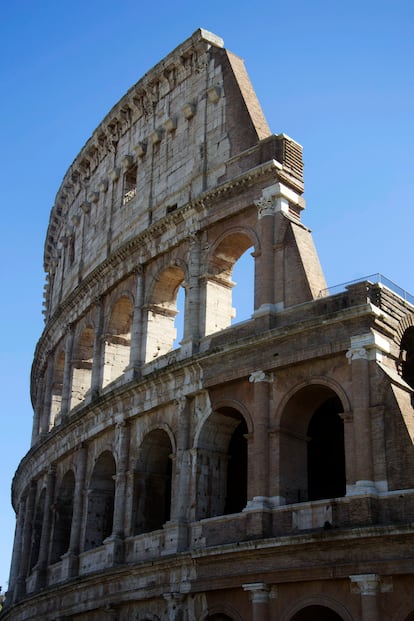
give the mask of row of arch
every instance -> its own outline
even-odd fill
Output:
[[[147,433],[135,454],[127,457],[130,444],[130,430],[128,424],[119,428],[117,442],[124,442],[121,454],[109,448],[98,454],[86,481],[76,482],[77,471],[70,467],[61,477],[52,496],[44,486],[35,503],[32,521],[31,549],[22,551],[30,558],[28,573],[32,571],[39,559],[41,542],[46,524],[51,524],[47,546],[47,562],[52,565],[68,552],[74,540],[74,519],[78,530],[78,551],[86,551],[100,546],[110,535],[134,536],[159,529],[170,520],[179,518],[183,479],[187,475],[187,492],[192,498],[192,510],[186,506],[182,509],[184,520],[191,521],[242,512],[254,492],[249,477],[254,468],[249,468],[249,442],[254,430],[241,411],[229,406],[222,406],[213,411],[206,419],[194,441],[194,447],[187,449],[187,463],[182,454],[178,460],[176,441],[169,428],[158,426]],[[299,502],[344,496],[346,491],[344,430],[341,415],[344,406],[332,389],[319,385],[310,385],[291,397],[285,408],[285,433],[280,434],[280,485],[287,502]],[[77,508],[79,490],[86,490],[86,500]],[[80,510],[82,515],[74,518]]]
[[[246,229],[245,233],[238,230],[228,234],[218,243],[208,269],[209,275],[203,278],[189,274],[194,269],[191,257],[187,266],[181,259],[159,270],[156,274],[148,277],[140,273],[119,287],[117,298],[112,292],[97,305],[93,306],[68,332],[48,358],[42,388],[38,388],[37,397],[34,437],[47,432],[71,410],[121,377],[128,368],[137,368],[187,343],[229,327],[235,317],[235,303],[238,322],[252,315],[253,310],[254,284],[254,259],[250,252],[254,233]],[[233,295],[234,277],[241,281],[237,296]]]

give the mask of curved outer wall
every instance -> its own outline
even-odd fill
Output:
[[[142,78],[110,111],[67,171],[52,210],[45,247],[45,328],[35,352],[31,387],[34,416],[32,446],[14,477],[12,495],[17,521],[9,588],[2,617],[9,620],[190,619],[264,620],[351,619],[408,621],[414,618],[413,562],[414,470],[412,390],[407,372],[414,322],[413,307],[386,287],[370,282],[356,283],[337,296],[320,296],[326,286],[310,232],[301,219],[304,207],[302,147],[288,136],[271,134],[241,60],[223,48],[221,38],[200,29]],[[249,321],[233,324],[232,277],[235,264],[249,250],[254,264],[254,311]],[[183,316],[183,331],[177,344],[177,313]]]

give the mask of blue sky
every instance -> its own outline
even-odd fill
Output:
[[[263,1],[155,2],[92,0],[15,0],[2,5],[0,26],[2,131],[0,157],[2,207],[1,282],[2,288],[0,358],[0,379],[2,399],[2,446],[0,466],[0,586],[7,587],[14,520],[9,498],[11,480],[19,461],[29,448],[32,412],[29,397],[29,376],[34,347],[42,331],[43,245],[51,206],[66,169],[107,112],[134,82],[200,26],[223,37],[226,47],[243,58],[273,133],[285,132],[304,146],[306,210],[302,219],[312,230],[328,285],[334,285],[380,271],[405,289],[414,294],[413,253],[414,197],[414,68],[414,4],[409,0],[337,0],[297,0],[293,2]]]

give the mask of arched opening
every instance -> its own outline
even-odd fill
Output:
[[[254,268],[255,270],[254,258],[252,255],[254,248],[250,246],[235,263],[232,273],[232,279],[234,283],[234,287],[232,291],[232,297],[233,315],[232,323],[236,323],[248,320],[252,317],[254,310]]]
[[[180,347],[180,344],[184,337],[184,324],[185,314],[186,292],[184,287],[181,283],[178,290],[176,304],[177,314],[174,320],[175,335],[176,334],[173,345],[173,349],[176,349]]]
[[[345,472],[344,435],[343,422],[339,415],[343,410],[342,405],[338,397],[331,397],[322,403],[313,415],[310,421],[307,434],[309,438],[307,446],[308,484],[308,494],[309,500],[316,500],[326,498],[342,497],[346,494]]]
[[[149,433],[143,441],[135,474],[134,491],[134,508],[135,512],[133,529],[134,535],[159,529],[170,519],[172,478],[172,464],[171,460],[172,448],[170,438],[165,431],[158,429]]]
[[[414,389],[414,327],[410,327],[405,331],[401,340],[399,362],[401,377]]]
[[[196,480],[197,496],[196,519],[200,519],[240,512],[247,504],[247,426],[245,420],[238,411],[232,408],[226,407],[212,413],[205,423],[200,435],[197,448],[197,461]]]
[[[74,355],[72,363],[72,390],[70,407],[73,408],[84,400],[91,388],[91,382],[93,358],[94,332],[92,327],[88,326],[81,333],[74,349]]]
[[[149,362],[153,360],[157,357],[165,354],[172,350],[177,336],[177,332],[175,324],[175,319],[178,313],[177,302],[178,295],[185,278],[183,270],[177,266],[171,266],[165,270],[159,275],[152,292],[147,308],[146,337],[146,348],[145,361]]]
[[[131,300],[127,297],[123,295],[117,302],[112,310],[105,338],[104,365],[102,386],[104,387],[122,375],[129,362],[130,356],[131,329],[133,309]]]
[[[217,614],[210,615],[207,617],[205,621],[232,621],[231,617],[227,616],[229,615],[219,613],[215,613]]]
[[[68,551],[70,542],[71,529],[73,512],[73,505],[75,485],[75,479],[73,471],[69,470],[64,476],[58,492],[55,504],[54,517],[54,524],[51,555],[51,562],[54,563],[60,560],[60,557]]]
[[[36,506],[32,528],[32,534],[30,558],[29,567],[30,572],[34,567],[38,561],[39,557],[41,536],[43,523],[45,512],[45,507],[46,491],[47,490],[43,489],[38,499]]]
[[[340,413],[344,411],[341,402],[334,391],[327,386],[312,384],[300,390],[289,400],[284,409],[280,424],[280,493],[287,504],[319,499],[345,496],[346,487],[344,438],[343,423]]]
[[[110,451],[106,451],[99,456],[94,467],[89,486],[88,495],[88,499],[87,520],[85,538],[85,550],[91,549],[100,546],[106,538],[110,536],[112,532],[114,506],[116,466],[115,461]]]
[[[52,386],[51,399],[51,408],[49,429],[53,427],[57,418],[61,411],[63,382],[65,361],[65,355],[64,351],[61,351],[56,358],[54,370],[54,378]]]
[[[254,263],[250,253],[252,241],[244,232],[237,232],[229,235],[219,243],[210,261],[206,281],[205,335],[207,335],[229,327],[234,319],[238,321],[248,318],[250,312],[253,308],[254,286]],[[232,280],[234,268],[236,270],[235,274],[240,281],[237,298],[239,309],[233,308],[233,288],[236,283]],[[234,267],[241,258],[240,266]]]
[[[291,619],[291,621],[343,621],[342,617],[337,613],[329,608],[319,605],[312,605],[308,606],[295,614]]]

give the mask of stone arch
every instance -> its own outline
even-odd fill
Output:
[[[67,552],[69,548],[73,513],[75,485],[75,476],[72,470],[68,470],[63,477],[60,485],[58,491],[54,506],[54,520],[52,541],[51,554],[51,563],[59,561],[61,556]]]
[[[313,621],[316,619],[323,621],[353,621],[353,618],[348,610],[339,602],[329,597],[323,596],[313,596],[298,601],[281,617],[281,621]]]
[[[104,362],[102,386],[104,387],[122,375],[130,360],[131,332],[133,309],[133,303],[129,295],[123,293],[112,306],[105,333],[104,354]]]
[[[208,335],[229,327],[234,316],[234,310],[232,304],[232,290],[235,284],[232,280],[232,275],[235,264],[248,249],[253,247],[256,253],[258,249],[258,240],[253,230],[241,227],[236,227],[227,231],[217,239],[210,252],[207,266],[205,300],[205,324],[204,333]]]
[[[170,265],[159,272],[153,282],[148,295],[146,309],[147,315],[145,344],[145,362],[149,362],[155,358],[165,354],[172,350],[176,336],[175,318],[178,312],[177,305],[177,299],[180,287],[184,285],[186,277],[184,267],[178,260],[175,265]]]
[[[195,489],[196,497],[196,519],[200,519],[239,512],[247,505],[247,462],[248,458],[247,441],[248,426],[242,413],[237,409],[228,405],[219,405],[203,420],[202,426],[198,430],[195,447],[196,457]]]
[[[232,606],[227,603],[222,603],[209,608],[205,611],[204,611],[200,617],[200,621],[243,621],[243,618],[239,612]]]
[[[289,399],[284,401],[283,407],[280,411],[279,434],[279,461],[280,494],[287,504],[305,501],[345,496],[346,491],[345,458],[344,429],[341,415],[344,411],[343,403],[330,382],[321,382],[313,380],[291,393]]]
[[[148,432],[145,436],[141,445],[134,473],[133,531],[135,535],[160,529],[170,519],[171,509],[172,479],[172,462],[173,446],[169,433],[163,428],[157,427]]]
[[[91,388],[92,370],[94,350],[94,328],[92,324],[88,323],[79,330],[74,346],[72,362],[72,373],[71,396],[70,409],[83,402],[90,393]]]
[[[112,532],[114,507],[115,487],[116,463],[111,451],[107,450],[100,454],[95,463],[89,482],[86,525],[85,534],[85,542],[84,549],[87,550],[100,546],[106,538],[110,536]]]
[[[61,412],[62,402],[62,396],[64,375],[65,361],[66,357],[64,349],[60,348],[56,353],[54,358],[53,379],[51,390],[51,399],[50,412],[49,429],[51,429],[55,424],[56,419],[58,418]]]

